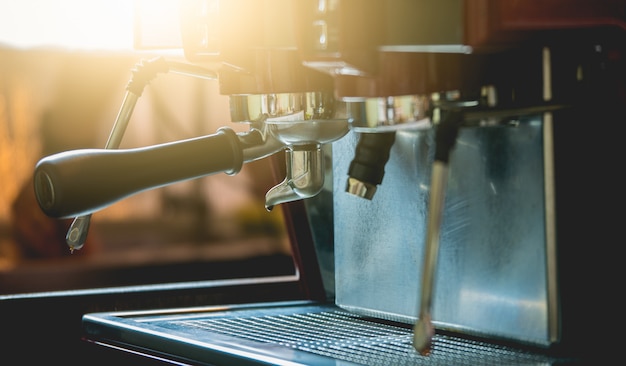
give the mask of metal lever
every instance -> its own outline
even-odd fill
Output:
[[[140,95],[127,91],[108,139],[105,145],[105,149],[117,149],[119,146],[135,106]],[[91,218],[91,214],[75,217],[66,235],[66,242],[71,252],[81,249],[84,245],[89,229]]]
[[[133,76],[126,87],[127,91],[104,149],[117,149],[119,146],[133,112],[135,106],[144,89],[146,84],[152,80],[158,73],[172,71],[170,72],[208,79],[216,79],[217,75],[213,72],[196,66],[175,62],[166,62],[163,58],[159,57],[151,60],[143,61],[133,69]],[[82,248],[86,240],[91,220],[91,214],[75,217],[66,235],[66,242],[71,252]]]
[[[429,355],[432,348],[432,342],[435,332],[432,322],[432,305],[434,293],[434,279],[436,271],[438,257],[440,232],[447,182],[449,155],[455,143],[459,128],[463,119],[463,113],[456,111],[450,111],[439,124],[436,131],[436,151],[431,176],[431,185],[424,258],[422,272],[420,305],[418,319],[414,327],[414,347],[421,355]]]

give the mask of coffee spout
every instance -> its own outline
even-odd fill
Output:
[[[286,177],[282,182],[269,190],[266,195],[266,201],[265,206],[268,211],[271,211],[275,205],[315,196],[322,190],[324,182],[324,163],[322,151],[318,145],[304,147],[298,147],[297,149],[291,148],[286,151]]]
[[[349,131],[349,119],[302,119],[298,120],[280,119],[265,120],[269,130],[270,135],[287,146],[286,155],[286,177],[282,182],[268,191],[266,195],[266,202],[265,207],[269,211],[277,204],[313,197],[323,189],[325,172],[324,171],[324,157],[320,146],[334,141],[344,136]]]

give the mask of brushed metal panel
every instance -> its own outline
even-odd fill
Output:
[[[543,136],[541,116],[521,118],[516,125],[473,128],[462,128],[451,158],[435,290],[432,318],[440,327],[540,344],[548,344],[548,297],[546,260]],[[384,179],[372,201],[360,199],[344,192],[346,175],[358,136],[354,133],[333,144],[333,154],[335,240],[336,302],[341,307],[365,314],[411,323],[416,319],[430,177],[434,147],[432,130],[417,131],[398,131]]]

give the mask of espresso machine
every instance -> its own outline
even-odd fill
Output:
[[[216,173],[236,174],[245,162],[273,158],[285,179],[267,192],[265,208],[302,204],[303,210],[285,211],[305,222],[312,241],[293,243],[307,298],[286,302],[138,312],[85,314],[83,322],[87,339],[177,362],[197,364],[373,365],[420,364],[580,364],[613,356],[619,336],[619,280],[623,275],[617,254],[620,235],[614,204],[619,192],[618,125],[626,120],[626,1],[541,1],[451,0],[429,1],[283,0],[181,0],[181,33],[186,63],[158,58],[145,62],[132,80],[106,148],[69,151],[41,159],[35,170],[35,189],[42,211],[55,218],[77,217],[67,239],[71,250],[80,249],[92,213],[134,193]],[[138,149],[115,150],[146,78],[144,72],[176,72],[218,80],[221,94],[229,96],[232,122],[249,124],[249,131],[236,133],[226,125],[212,135]]]

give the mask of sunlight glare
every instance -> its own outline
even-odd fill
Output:
[[[0,45],[7,45],[11,47],[24,48],[49,47],[71,49],[96,50],[133,50],[133,34],[134,0],[126,0],[0,0]]]

